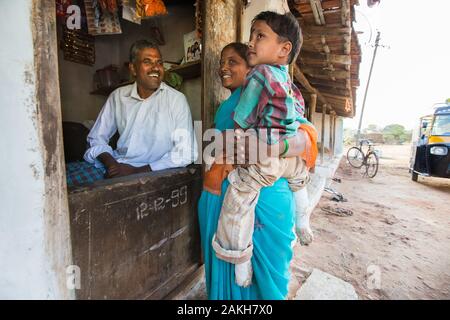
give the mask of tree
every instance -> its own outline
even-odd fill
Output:
[[[407,141],[410,141],[411,137],[411,132],[406,131],[404,127],[404,126],[397,124],[392,124],[387,126],[382,130],[383,136],[383,137],[386,143],[399,144],[403,143]]]
[[[364,130],[368,133],[376,133],[380,132],[380,130],[377,125],[373,124],[369,124],[367,128]]]
[[[355,143],[355,138],[357,130],[348,128],[344,128],[343,139],[344,137],[344,144],[347,145],[354,145]]]

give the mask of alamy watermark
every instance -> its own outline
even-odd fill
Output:
[[[245,130],[239,129],[230,129],[222,131],[213,128],[202,131],[202,121],[194,121],[194,128],[195,136],[191,135],[190,130],[181,128],[175,130],[172,134],[171,139],[175,146],[174,150],[170,153],[171,161],[176,164],[182,164],[185,159],[193,158],[193,153],[198,151],[198,156],[193,160],[195,164],[205,164],[209,167],[212,163],[223,164],[254,164],[265,160],[272,156],[278,157],[280,150],[280,142],[288,136],[277,129],[262,129],[258,130],[252,129]],[[195,151],[193,139],[196,139],[196,143],[199,148]]]
[[[81,287],[81,270],[79,266],[75,265],[70,265],[66,267],[66,285],[67,289],[72,290],[77,289],[78,291]]]
[[[70,5],[69,7],[68,5],[66,12],[69,16],[67,19],[66,23],[66,27],[70,30],[77,30],[81,29],[81,10],[79,6],[77,5]]]
[[[372,290],[376,290],[381,289],[381,270],[379,266],[375,265],[369,265],[367,268],[367,275],[366,284],[368,289]]]

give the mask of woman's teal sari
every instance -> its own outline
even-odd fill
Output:
[[[217,258],[211,244],[213,235],[216,231],[221,208],[224,196],[229,184],[228,179],[223,182],[221,195],[218,196],[203,190],[199,203],[199,219],[202,247],[205,266],[206,284],[209,299],[217,300],[222,299],[228,300],[243,299],[285,299],[288,293],[289,271],[289,266],[292,256],[292,244],[295,238],[293,231],[295,206],[292,193],[289,188],[286,179],[282,178],[271,187],[262,188],[256,208],[255,227],[253,237],[254,247],[252,261],[254,272],[251,286],[244,288],[235,285],[234,265]],[[217,129],[222,130],[235,128],[231,115],[239,100],[240,89],[237,89],[228,99],[221,104],[215,118],[215,125]]]

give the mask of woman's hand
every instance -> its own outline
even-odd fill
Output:
[[[248,130],[245,132],[241,129],[236,129],[235,132],[236,140],[235,153],[234,155],[237,163],[253,164],[259,161],[264,161],[269,157],[279,157],[284,152],[286,147],[284,142],[282,141],[276,144],[271,145],[257,138],[255,131]],[[303,130],[299,130],[296,136],[288,138],[287,141],[289,145],[289,149],[282,157],[296,157],[305,149],[305,134]]]
[[[249,163],[255,163],[257,159],[257,143],[250,142],[252,137],[249,133],[245,132],[241,129],[232,130],[231,128],[222,132],[222,139],[216,142],[215,151],[216,151],[215,158],[215,162],[219,164],[237,164],[244,165]],[[254,162],[248,161],[254,159]]]
[[[298,130],[296,135],[287,139],[288,145],[289,143],[289,148],[286,154],[282,156],[286,158],[289,157],[295,157],[301,154],[305,148],[306,142],[305,132],[302,130]],[[282,140],[281,142],[276,145],[279,147],[274,148],[272,155],[275,157],[279,157],[285,150],[285,145]]]
[[[279,157],[285,150],[285,143],[282,141],[276,144],[270,145],[258,138],[254,130],[249,130],[245,131],[241,129],[237,129],[233,130],[227,130],[223,132],[221,144],[216,145],[215,163],[220,163],[245,165],[252,164],[263,161],[270,157]],[[304,130],[299,130],[296,136],[288,138],[289,149],[282,157],[294,157],[299,155],[304,150],[306,141]]]

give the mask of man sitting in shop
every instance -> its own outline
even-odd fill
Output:
[[[177,167],[183,167],[195,161],[197,157],[197,145],[194,134],[190,109],[185,95],[162,82],[164,74],[163,62],[160,50],[157,46],[146,40],[140,40],[131,45],[129,70],[136,80],[133,84],[118,88],[110,94],[87,138],[89,146],[84,155],[85,162],[80,162],[69,164],[67,176],[68,186],[80,185],[104,178],[114,178],[133,174],[160,170]],[[117,147],[114,151],[109,144],[110,139],[118,131],[120,137],[117,142]]]

